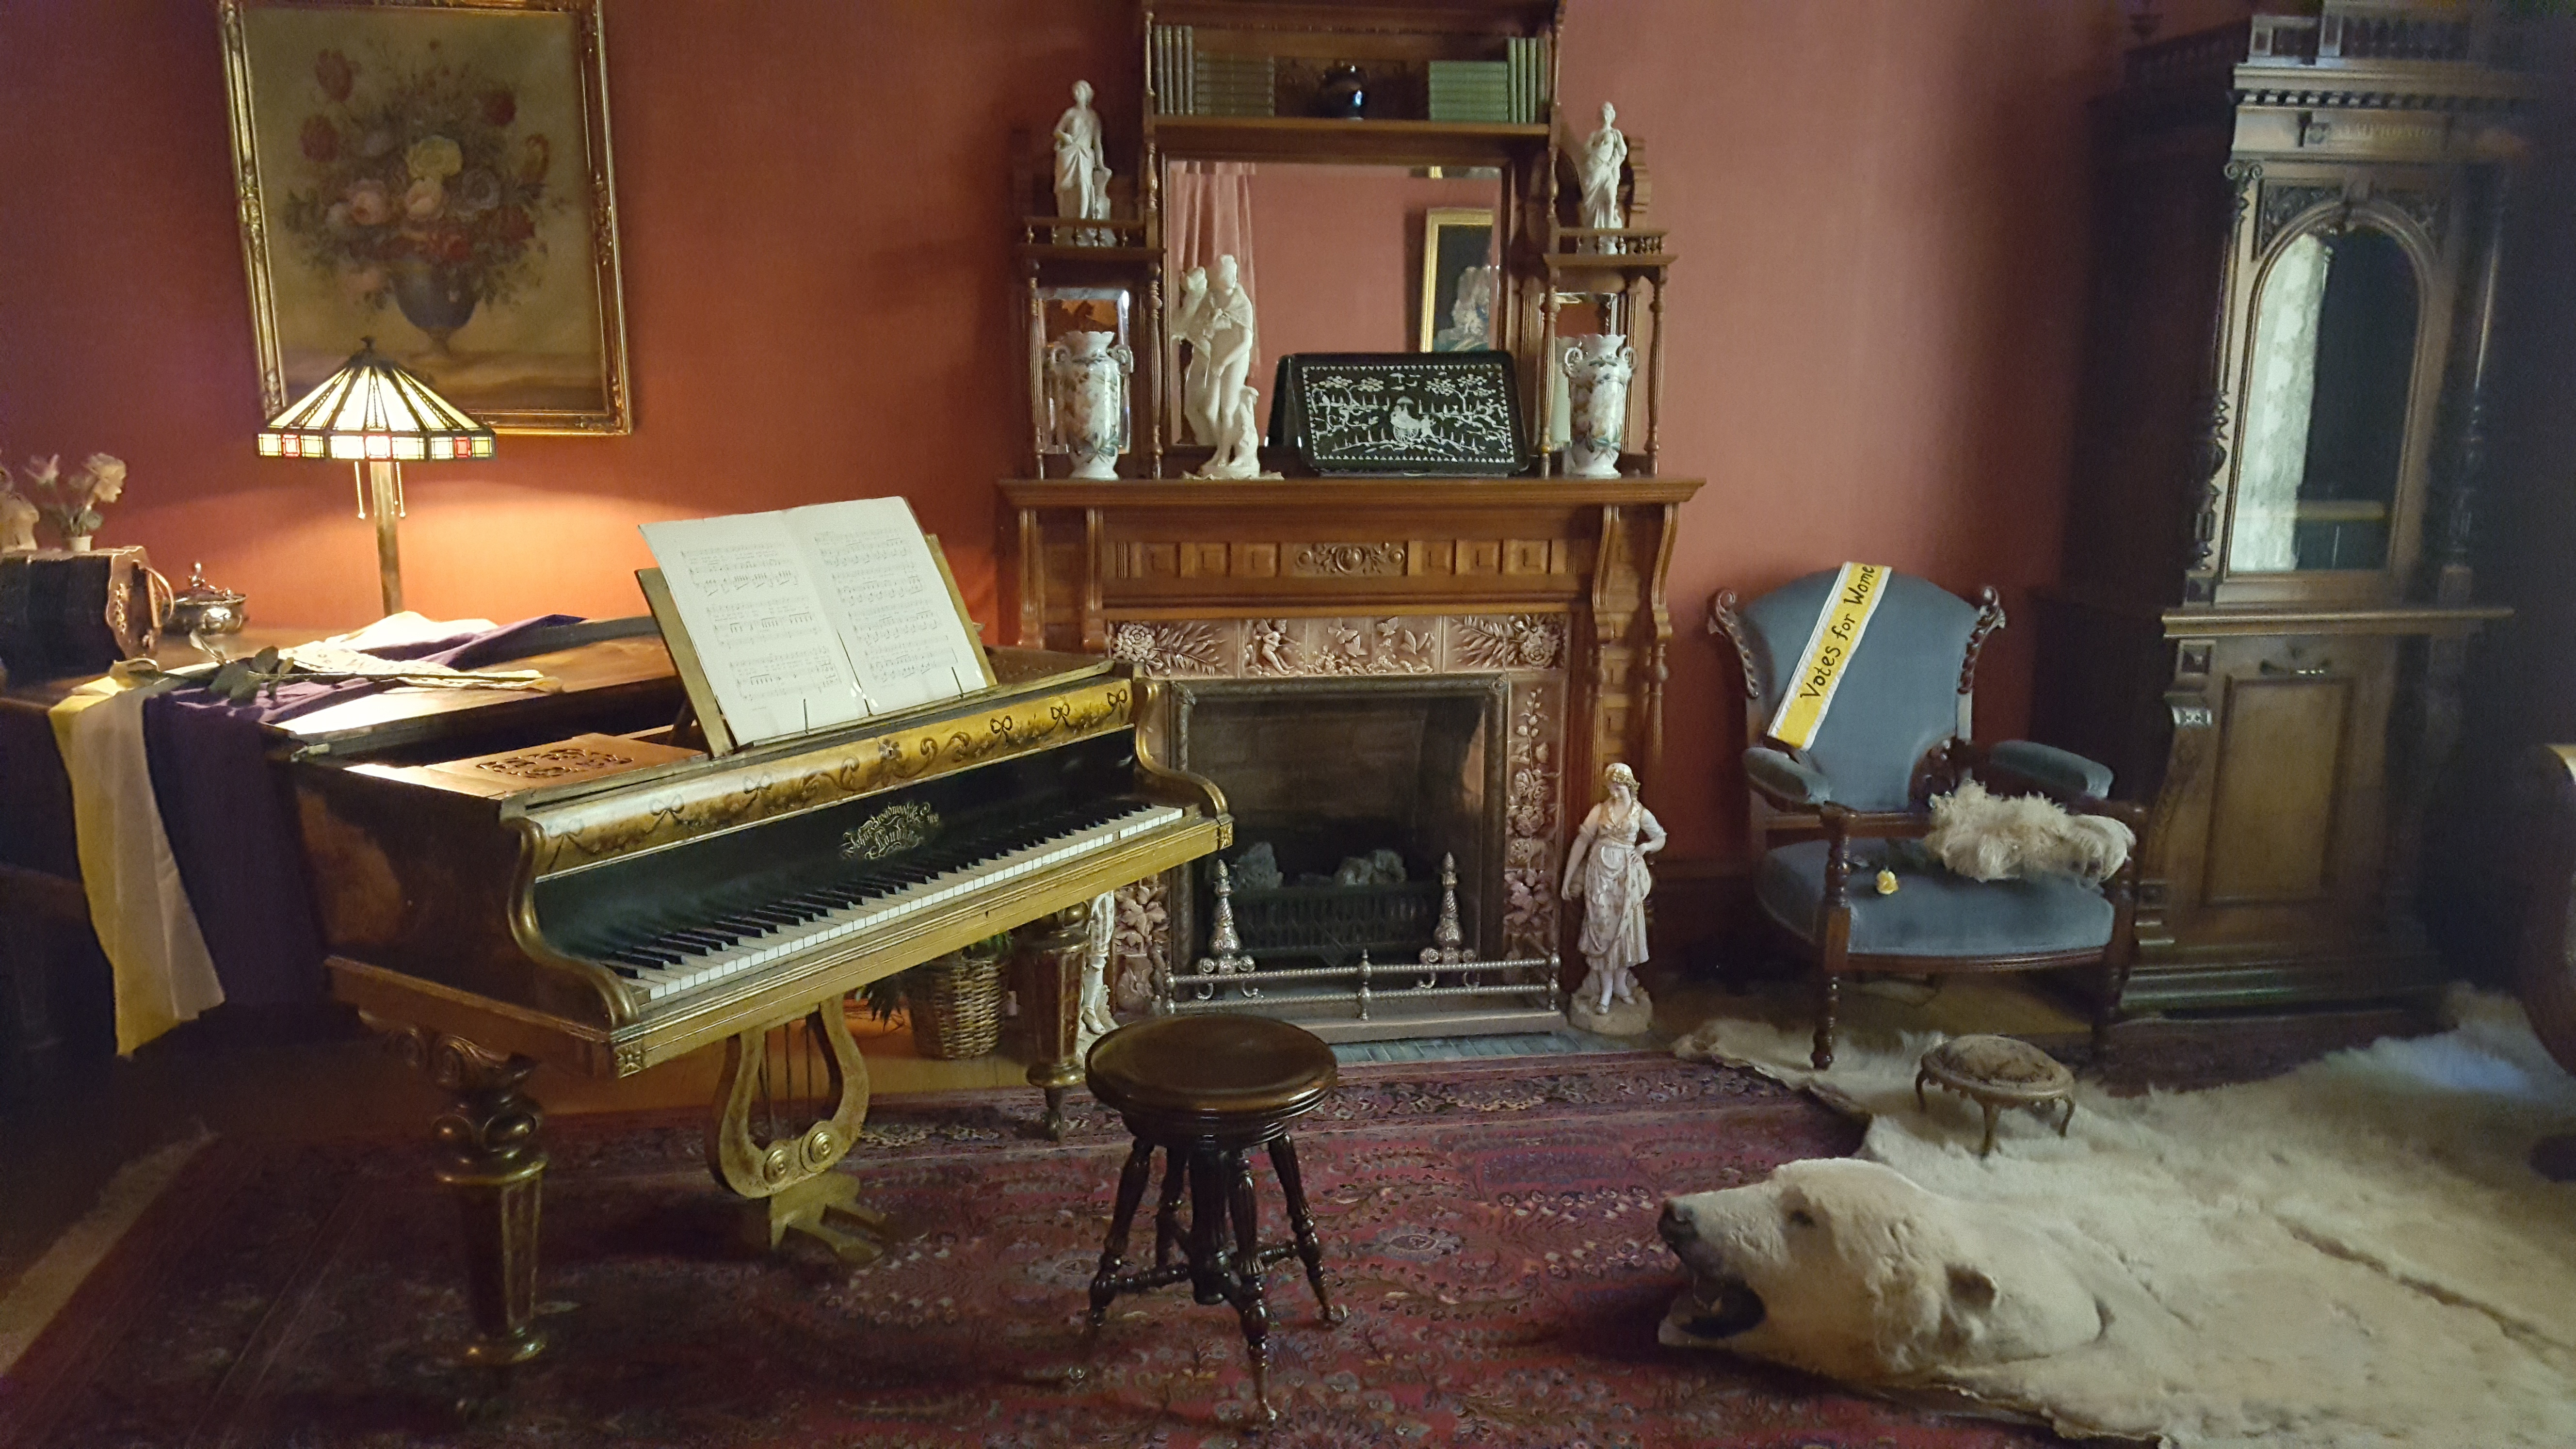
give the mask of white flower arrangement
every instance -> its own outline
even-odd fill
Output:
[[[120,500],[127,474],[127,464],[110,454],[92,453],[74,474],[64,477],[59,464],[59,455],[30,459],[24,472],[25,491],[5,467],[0,467],[0,497],[19,499],[22,507],[31,503],[37,513],[60,534],[66,544],[78,547],[105,522],[100,507]]]

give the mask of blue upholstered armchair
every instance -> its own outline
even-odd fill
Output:
[[[1813,1062],[1829,1067],[1842,978],[1855,971],[1918,974],[2098,966],[2104,974],[2093,1027],[2097,1059],[2116,1013],[2132,953],[2136,857],[2098,887],[2066,876],[1980,882],[1933,866],[1903,871],[1897,892],[1881,895],[1872,885],[1894,842],[1920,838],[1930,830],[1927,802],[1970,774],[1998,794],[2042,793],[2075,812],[2114,816],[2138,830],[2144,814],[2137,806],[2108,800],[2110,769],[2071,753],[2023,740],[1979,748],[1969,742],[1974,677],[1980,646],[2006,619],[1991,587],[1973,605],[1923,580],[1892,572],[1809,747],[1798,751],[1765,736],[1786,675],[1795,669],[1838,578],[1830,569],[1799,579],[1741,608],[1730,591],[1712,600],[1709,630],[1733,641],[1751,708],[1745,768],[1754,795],[1780,813],[1764,828],[1756,894],[1762,913],[1816,963],[1820,996]]]

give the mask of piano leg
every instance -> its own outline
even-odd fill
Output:
[[[1028,941],[1022,1005],[1029,1022],[1030,1060],[1026,1079],[1045,1093],[1043,1128],[1050,1138],[1061,1142],[1068,1131],[1062,1108],[1067,1089],[1084,1081],[1084,1068],[1077,1049],[1083,969],[1091,946],[1090,915],[1086,905],[1062,910],[1046,920],[1046,930]]]
[[[542,1177],[548,1161],[538,1142],[542,1111],[521,1089],[537,1063],[528,1057],[494,1053],[463,1038],[362,1015],[369,1026],[386,1033],[392,1048],[453,1095],[452,1105],[433,1122],[433,1136],[443,1151],[435,1175],[456,1195],[467,1254],[468,1292],[477,1334],[462,1351],[467,1363],[498,1368],[527,1361],[542,1352],[546,1341],[533,1327]]]

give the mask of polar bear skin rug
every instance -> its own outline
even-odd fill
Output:
[[[2576,1187],[2541,1180],[2524,1160],[2538,1138],[2576,1128],[2576,1081],[2550,1059],[2511,1000],[2457,992],[2449,1032],[2334,1054],[2267,1082],[2115,1099],[2084,1082],[2067,1138],[2029,1112],[2005,1112],[1992,1156],[1979,1159],[1977,1109],[1944,1093],[1917,1110],[1912,1073],[1934,1036],[1855,1043],[1827,1073],[1809,1069],[1805,1033],[1718,1018],[1676,1043],[1677,1054],[1750,1067],[1871,1120],[1857,1164],[1792,1163],[1756,1189],[1675,1197],[1665,1224],[1693,1279],[1666,1322],[1666,1341],[1719,1345],[1892,1391],[1943,1390],[2068,1433],[2227,1449],[2568,1449],[2576,1444]]]
[[[1881,1163],[1859,1159],[1818,1159],[1786,1163],[1760,1183],[1667,1199],[1659,1229],[1691,1279],[1658,1332],[1667,1345],[1720,1347],[1843,1380],[1892,1383],[1929,1370],[2031,1359],[2076,1348],[2103,1335],[2106,1306],[2096,1286],[2049,1240],[2011,1216],[1932,1194]]]

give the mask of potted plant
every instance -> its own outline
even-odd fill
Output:
[[[1002,970],[1013,954],[1013,935],[1006,930],[949,954],[867,984],[861,994],[872,1019],[889,1022],[899,1011],[908,1013],[917,1053],[926,1058],[942,1060],[970,1059],[988,1054],[998,1047],[1001,1026]]]

